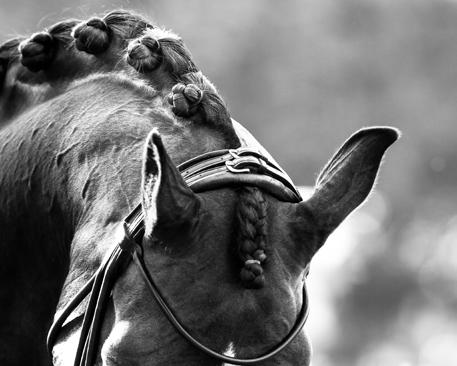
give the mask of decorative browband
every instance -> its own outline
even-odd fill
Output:
[[[178,166],[178,168],[186,182],[195,192],[199,192],[232,185],[246,184],[250,184],[261,187],[280,200],[290,202],[300,202],[302,199],[298,191],[288,176],[281,168],[270,161],[256,150],[249,148],[240,148],[236,149],[222,150],[210,152],[189,160]]]
[[[180,164],[178,168],[187,184],[196,193],[220,188],[247,185],[257,186],[282,201],[289,202],[300,202],[302,197],[289,177],[279,166],[270,161],[255,149],[243,147],[243,148],[212,151],[198,156]],[[143,214],[140,204],[126,218],[130,235],[134,238],[141,241],[143,226]]]

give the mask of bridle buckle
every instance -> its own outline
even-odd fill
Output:
[[[231,172],[236,174],[251,173],[250,167],[237,168],[242,165],[245,165],[257,167],[264,167],[268,164],[258,156],[255,155],[260,154],[251,149],[245,148],[243,149],[232,149],[228,150],[229,154],[232,156],[233,160],[227,160],[225,163],[227,170]],[[248,153],[252,153],[249,156]],[[247,154],[244,156],[242,155]]]

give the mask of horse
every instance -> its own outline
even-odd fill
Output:
[[[116,268],[115,279],[105,299],[98,330],[94,328],[92,358],[75,364],[126,365],[220,365],[226,362],[196,347],[175,328],[150,290],[151,279],[182,325],[197,341],[216,353],[232,357],[232,364],[282,365],[310,365],[311,349],[309,340],[301,328],[274,355],[249,362],[277,347],[294,329],[298,319],[305,320],[307,301],[305,283],[311,260],[333,230],[367,198],[373,186],[385,151],[399,136],[396,128],[374,127],[359,130],[344,143],[319,174],[313,193],[307,200],[283,197],[288,176],[276,192],[278,178],[261,179],[265,174],[251,171],[252,165],[281,173],[250,133],[232,119],[213,84],[197,69],[180,38],[157,28],[136,14],[117,10],[100,18],[66,21],[27,39],[11,41],[0,52],[2,77],[1,104],[17,106],[2,112],[0,135],[0,203],[0,273],[0,361],[2,365],[73,365],[78,357],[85,320],[93,297],[80,299],[67,315],[67,308],[118,249],[141,256],[139,267],[129,259]],[[224,157],[224,174],[231,174],[231,179],[197,191],[177,166],[188,166],[197,156]],[[137,207],[141,218],[141,238],[133,243],[126,224]],[[244,155],[247,141],[258,151]],[[50,327],[52,334],[49,353],[45,342]]]

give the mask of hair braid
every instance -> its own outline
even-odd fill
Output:
[[[157,91],[157,97],[169,102],[171,110],[176,116],[198,123],[212,125],[229,138],[228,147],[239,146],[239,141],[233,129],[229,113],[226,105],[214,86],[198,69],[193,60],[190,52],[180,37],[172,32],[153,25],[139,15],[122,10],[117,10],[108,13],[101,17],[93,17],[85,21],[73,19],[61,21],[26,39],[16,40],[0,47],[0,90],[3,88],[1,104],[16,105],[9,102],[21,99],[21,110],[48,99],[64,91],[73,81],[97,73],[123,72],[129,78],[142,80]],[[16,92],[17,82],[20,82],[20,93]],[[29,88],[33,85],[40,88]]]
[[[125,11],[119,10],[107,13],[103,18],[97,17],[93,17],[86,21],[82,22],[75,27],[73,31],[73,35],[75,39],[76,48],[87,53],[97,55],[106,51],[110,46],[115,37],[121,42],[117,46],[121,51],[126,45],[126,41],[132,38],[138,37],[146,28],[154,28],[144,18],[139,15]]]
[[[48,69],[53,63],[60,48],[66,50],[72,42],[71,31],[73,27],[79,21],[70,19],[58,23],[43,31],[34,34],[29,38],[22,41],[19,45],[19,51],[21,55],[21,63],[31,71],[36,72]]]
[[[23,65],[32,71],[37,72],[49,66],[50,62],[54,57],[55,49],[55,40],[51,34],[45,30],[34,34],[28,39],[19,45],[19,49],[22,55],[21,61]]]
[[[198,122],[205,123],[209,122],[219,126],[231,125],[230,116],[227,107],[214,86],[201,72],[192,72],[181,75],[181,82],[172,87],[172,91],[168,97],[169,103],[173,106],[172,111],[179,116],[190,117],[188,116],[197,115],[192,119]],[[186,98],[181,98],[183,104],[181,108],[173,99],[180,95],[184,94]]]
[[[192,58],[191,54],[180,37],[170,31],[156,27],[146,29],[142,35],[136,39],[130,41],[126,53],[126,61],[168,100],[172,111],[176,116],[188,119],[198,123],[211,124],[220,128],[230,140],[230,146],[239,146],[239,140],[233,130],[230,115],[224,102],[211,82],[199,71]]]
[[[75,28],[73,33],[75,40],[76,47],[78,50],[93,54],[97,54],[103,52],[108,49],[111,38],[111,30],[103,19],[96,17],[80,24]]]
[[[262,265],[265,261],[267,257],[265,252],[266,248],[266,223],[267,203],[262,193],[258,188],[252,187],[244,187],[240,190],[239,197],[239,202],[236,216],[239,229],[238,234],[238,250],[239,256],[243,264],[240,274],[243,285],[248,288],[262,288],[265,282]]]
[[[174,84],[179,81],[181,76],[190,72],[197,72],[198,70],[192,59],[190,52],[185,45],[181,38],[171,32],[156,27],[147,29],[142,36],[130,42],[128,46],[126,59],[128,63],[140,73],[150,73],[162,67],[160,71],[156,74],[155,81],[167,87]],[[160,81],[156,78],[158,76],[162,77]]]

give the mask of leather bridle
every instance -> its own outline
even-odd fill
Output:
[[[303,286],[303,305],[294,325],[285,338],[271,350],[260,356],[248,359],[243,359],[227,356],[211,349],[199,342],[185,329],[163,297],[144,261],[142,242],[144,231],[142,206],[138,205],[124,220],[124,238],[105,259],[92,277],[66,306],[55,320],[49,331],[47,342],[48,350],[52,357],[52,349],[65,322],[74,309],[90,294],[83,321],[74,366],[92,366],[96,361],[99,337],[108,300],[117,278],[132,261],[137,265],[147,285],[162,311],[178,332],[194,346],[211,357],[221,361],[237,365],[249,365],[264,361],[274,356],[287,346],[300,332],[306,321],[308,313],[308,299],[305,282]],[[301,197],[291,180],[283,170],[256,150],[248,148],[213,151],[199,156],[185,162],[178,167],[185,181],[196,193],[225,187],[245,185],[257,186],[280,200],[290,202],[301,202]]]

